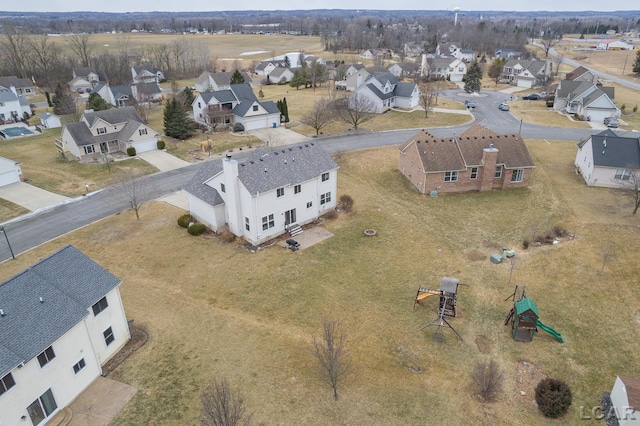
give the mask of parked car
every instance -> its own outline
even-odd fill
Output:
[[[502,111],[509,111],[509,105],[506,103],[502,103],[497,107]]]
[[[526,95],[521,99],[526,100],[539,100],[540,98],[539,94],[535,93],[531,93],[531,94]]]
[[[84,93],[84,89],[82,88],[78,88],[77,91],[77,93],[81,93],[80,94]]]
[[[547,92],[543,91],[538,94],[541,100],[542,99],[547,99],[548,96]]]
[[[92,89],[91,88],[87,88],[86,91],[86,93],[91,93],[92,91]]]
[[[604,123],[607,127],[614,128],[618,128],[619,126],[619,122],[618,118],[614,117],[607,117],[604,119]]]
[[[464,104],[466,108],[475,108],[476,106],[476,102],[473,100],[465,100],[465,102]]]

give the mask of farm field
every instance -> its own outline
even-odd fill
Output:
[[[342,154],[335,158],[340,166],[338,192],[355,198],[354,211],[321,224],[335,236],[308,249],[294,253],[275,245],[251,254],[238,243],[224,243],[215,236],[191,237],[175,223],[182,210],[156,202],[143,206],[140,222],[128,211],[59,238],[2,265],[0,280],[8,277],[66,244],[72,244],[123,280],[121,291],[128,317],[147,329],[151,339],[109,376],[133,385],[140,390],[112,424],[191,425],[199,424],[199,393],[206,381],[223,376],[243,395],[256,424],[505,424],[520,425],[581,424],[579,407],[598,405],[601,391],[610,390],[617,374],[639,376],[640,356],[636,350],[640,297],[636,289],[638,237],[639,228],[628,201],[620,192],[588,187],[572,170],[575,142],[531,140],[526,142],[537,166],[529,189],[424,197],[412,189],[397,170],[397,151],[392,147]],[[339,319],[347,331],[353,370],[339,388],[339,401],[333,401],[330,389],[320,381],[310,351],[312,336],[320,334],[322,318]],[[435,319],[435,300],[411,310],[417,286],[437,287],[442,276],[454,276],[469,286],[460,288],[458,317],[449,321],[465,339],[461,341],[448,329],[443,344],[432,341],[433,327],[417,330]],[[503,322],[512,304],[503,300],[513,292],[514,284],[526,286],[528,295],[537,303],[542,321],[564,335],[563,345],[542,331],[529,343],[514,342]],[[547,375],[567,381],[574,394],[573,405],[566,417],[555,421],[544,420],[532,403],[534,380]],[[506,373],[505,390],[497,403],[481,405],[472,395],[470,374],[477,363],[495,359]],[[522,249],[522,240],[560,225],[576,236],[557,245]],[[516,250],[516,263],[509,283],[510,264],[493,265],[487,258],[505,246]],[[602,262],[599,252],[603,243],[615,243],[617,253],[600,274]],[[366,228],[377,229],[377,237],[362,236]],[[523,360],[532,368],[523,375]]]

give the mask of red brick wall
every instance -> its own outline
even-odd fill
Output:
[[[418,191],[424,194],[432,189],[425,190],[425,176],[420,157],[418,152],[415,146],[411,146],[404,152],[400,152],[398,166],[400,171],[411,183]]]

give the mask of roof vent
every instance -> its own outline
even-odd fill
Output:
[[[39,297],[39,301],[41,304],[45,302],[44,301],[42,297]]]
[[[267,173],[267,169],[265,166],[264,171],[266,173]]]
[[[607,144],[606,140],[606,136],[603,141],[603,147],[606,148]]]
[[[491,143],[489,147],[489,149],[493,149],[493,144]]]
[[[5,315],[4,311],[2,310],[4,309],[0,309],[0,317],[4,317]]]
[[[287,164],[287,160],[285,158],[284,163],[285,164]]]

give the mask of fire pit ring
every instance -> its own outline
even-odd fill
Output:
[[[365,229],[364,231],[364,235],[367,236],[375,236],[377,234],[376,230],[372,229]]]

